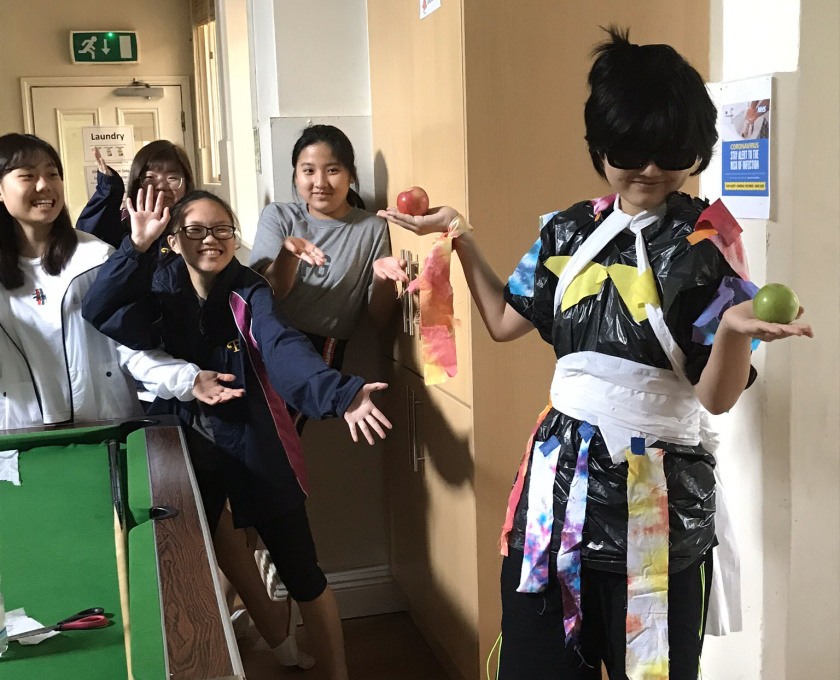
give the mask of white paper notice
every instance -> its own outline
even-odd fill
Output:
[[[134,135],[134,126],[108,126],[82,127],[82,135],[85,161],[95,163],[94,149],[99,148],[102,157],[109,166],[115,163],[131,163],[135,154]]]
[[[0,451],[0,481],[8,481],[16,486],[20,486],[19,467],[18,461],[19,455],[19,450],[8,450],[4,451]]]
[[[420,10],[420,18],[422,19],[441,7],[441,0],[419,0]]]

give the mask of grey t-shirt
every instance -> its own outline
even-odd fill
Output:
[[[299,261],[296,282],[286,298],[277,302],[278,307],[296,328],[304,332],[341,339],[349,339],[369,298],[373,277],[373,261],[390,255],[390,241],[386,220],[354,207],[342,220],[322,220],[311,217],[305,205],[293,203],[270,203],[260,216],[249,265],[259,272],[276,258],[286,237],[295,236],[309,240],[324,253],[327,262],[319,268]]]

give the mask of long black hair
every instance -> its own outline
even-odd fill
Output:
[[[359,186],[357,169],[355,163],[355,153],[351,142],[344,132],[335,126],[323,124],[316,124],[305,128],[293,147],[292,156],[293,178],[298,159],[302,151],[309,146],[323,142],[329,146],[336,160],[347,170],[350,175],[351,182],[355,185],[355,190],[352,186],[348,191],[347,202],[353,207],[365,210],[365,204],[358,192]]]
[[[667,44],[636,45],[629,41],[629,31],[612,26],[605,29],[610,37],[593,50],[594,61],[588,80],[591,92],[585,106],[586,139],[593,164],[597,172],[604,178],[603,152],[608,149],[617,148],[655,152],[682,149],[695,152],[700,162],[693,174],[697,174],[708,166],[718,135],[715,127],[716,110],[701,76],[681,55]]]
[[[0,182],[9,173],[18,168],[37,164],[46,158],[56,166],[59,176],[63,179],[63,167],[59,155],[49,143],[33,135],[13,133],[0,136]],[[18,238],[15,221],[4,203],[0,201],[0,284],[9,291],[24,285],[24,275],[19,263],[21,248]],[[59,275],[76,250],[78,239],[65,204],[54,222],[50,231],[46,250],[42,258],[42,264],[47,274],[54,276]]]

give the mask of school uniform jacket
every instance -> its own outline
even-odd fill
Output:
[[[346,376],[328,367],[309,341],[275,310],[271,287],[263,277],[234,259],[218,276],[207,300],[201,301],[193,288],[183,258],[173,258],[160,265],[155,253],[139,253],[127,237],[117,252],[105,264],[84,303],[83,316],[104,333],[134,348],[162,347],[172,355],[198,363],[201,367],[235,375],[233,387],[245,389],[245,397],[204,408],[216,445],[224,451],[225,479],[237,526],[247,526],[259,517],[261,498],[269,497],[276,503],[301,503],[308,489],[300,442],[284,402],[313,419],[343,414],[364,382],[363,378]],[[197,415],[181,407],[178,413],[187,424]]]
[[[97,271],[114,249],[89,234],[79,233],[77,249],[58,277],[67,282],[62,301],[62,327],[64,342],[64,359],[71,396],[71,422],[83,422],[143,415],[136,394],[134,382],[124,373],[123,368],[143,383],[156,385],[155,392],[167,398],[192,399],[191,391],[199,367],[174,359],[155,349],[151,351],[133,351],[118,345],[95,329],[82,318],[81,309],[83,297],[95,279]],[[36,388],[31,364],[13,325],[9,291],[0,286],[0,429],[42,426],[41,396]]]

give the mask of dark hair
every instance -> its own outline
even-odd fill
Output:
[[[184,214],[188,206],[194,202],[201,200],[210,200],[216,203],[227,213],[231,220],[231,224],[238,230],[238,221],[230,205],[224,200],[218,196],[210,192],[203,190],[193,190],[181,198],[172,208],[170,220],[167,230],[168,234],[173,234],[183,228]]]
[[[37,163],[40,159],[45,157],[56,166],[59,176],[63,179],[63,167],[59,155],[49,143],[33,135],[11,133],[0,136],[0,181],[10,172],[23,166]],[[15,228],[16,221],[9,212],[4,202],[0,202],[0,283],[7,291],[23,286],[24,276],[19,263],[21,248]],[[60,274],[76,250],[78,239],[65,204],[55,220],[49,233],[47,247],[42,258],[42,265],[47,274],[54,276]]]
[[[293,177],[293,188],[294,186],[294,170],[301,152],[306,148],[314,144],[323,143],[328,145],[339,164],[346,168],[350,175],[351,182],[355,185],[356,189],[350,188],[347,198],[348,203],[353,207],[364,209],[365,205],[358,192],[358,175],[355,164],[355,153],[351,142],[344,132],[335,126],[323,124],[316,124],[305,128],[293,147],[292,155]]]
[[[695,152],[701,163],[693,174],[697,174],[708,166],[717,139],[715,107],[700,74],[672,46],[661,44],[640,45],[629,43],[629,30],[611,26],[605,30],[610,38],[594,48],[592,55],[595,59],[588,80],[591,92],[585,106],[586,139],[593,164],[597,172],[604,178],[603,152],[607,149],[618,148],[656,152],[671,149],[684,149]]]
[[[163,166],[168,165],[180,168],[183,174],[185,183],[185,194],[195,190],[194,178],[189,159],[185,151],[182,147],[167,140],[155,140],[141,148],[136,154],[132,163],[128,179],[127,196],[134,200],[141,185],[144,173],[149,170],[153,170],[155,166]]]

